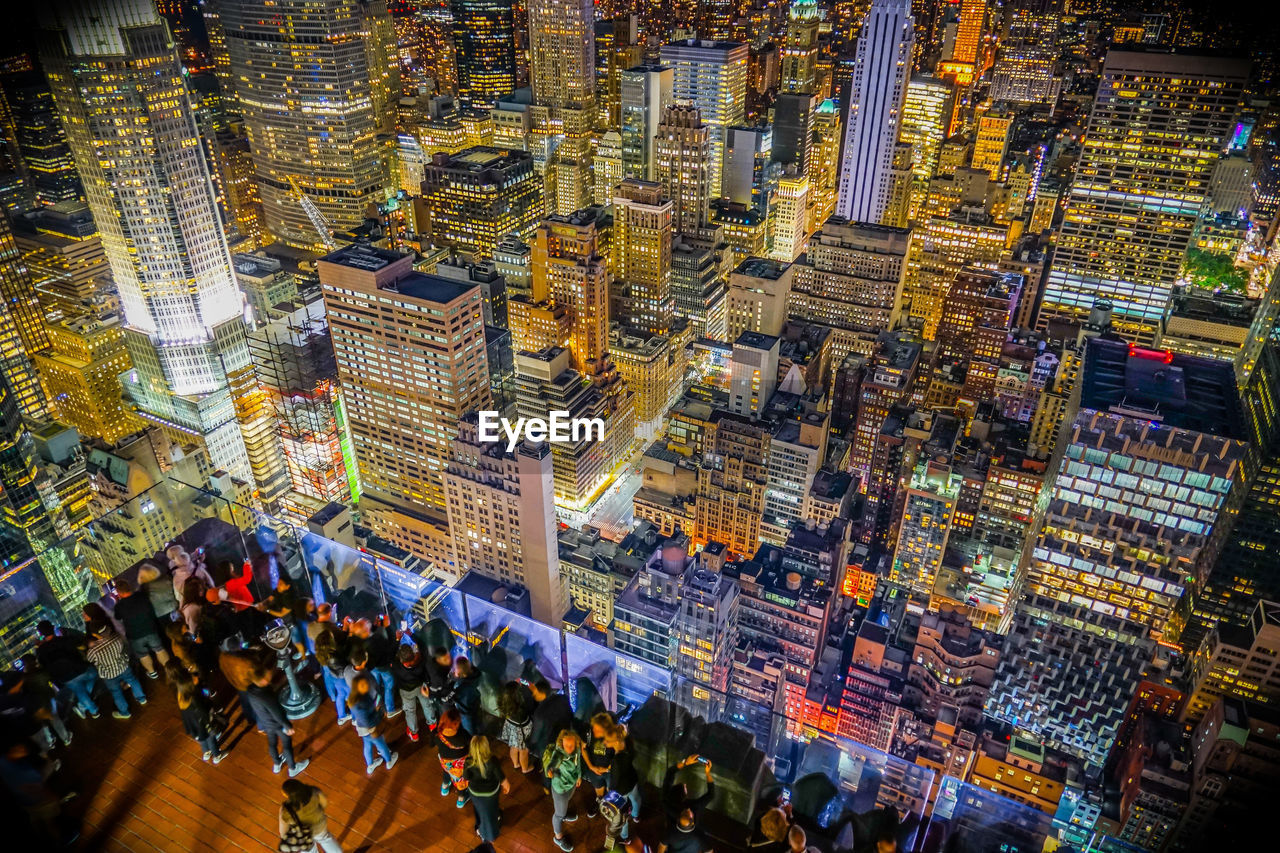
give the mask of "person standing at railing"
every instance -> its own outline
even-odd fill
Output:
[[[139,592],[145,594],[150,602],[156,618],[162,623],[179,619],[178,610],[179,604],[172,581],[158,567],[151,563],[145,563],[140,567],[137,577]]]
[[[154,679],[158,677],[159,671],[169,660],[169,655],[160,632],[160,626],[148,596],[138,593],[134,585],[126,579],[120,579],[115,583],[118,600],[113,612],[122,625],[132,653],[140,662],[149,678]]]
[[[474,734],[480,733],[480,699],[479,686],[480,674],[466,657],[458,656],[454,661],[451,679],[449,702],[460,712],[463,727]]]
[[[388,717],[394,718],[401,712],[396,703],[396,692],[390,668],[396,654],[397,640],[389,628],[387,618],[384,613],[375,623],[366,618],[346,620],[346,626],[351,639],[352,657],[354,661],[357,652],[363,650],[367,657],[368,669],[382,694],[382,700]]]
[[[560,731],[572,728],[574,721],[572,708],[567,697],[561,693],[552,691],[549,684],[540,677],[531,682],[528,686],[536,705],[532,713],[532,725],[529,743],[530,753],[540,761]],[[543,786],[549,790],[549,780],[543,775]]]
[[[556,846],[566,853],[573,850],[573,845],[564,831],[564,824],[575,821],[578,817],[570,811],[572,796],[582,780],[582,740],[572,729],[565,729],[559,733],[554,743],[547,747],[542,757],[543,772],[548,782],[553,801],[552,827]]]
[[[711,762],[694,753],[667,770],[663,785],[664,808],[668,818],[668,831],[658,849],[658,853],[705,853],[710,847],[698,827],[702,812],[714,795],[715,789]],[[692,797],[686,784],[674,781],[678,772],[701,761],[704,765],[706,788],[700,796]]]
[[[36,657],[41,666],[57,686],[71,693],[75,701],[74,710],[82,717],[86,714],[95,718],[99,716],[99,709],[93,697],[93,693],[98,681],[97,671],[84,655],[83,647],[87,645],[85,634],[67,629],[60,634],[49,620],[42,620],[37,625],[37,631],[41,638],[35,649]]]
[[[498,707],[503,720],[502,739],[508,746],[508,753],[515,770],[520,773],[529,773],[534,769],[530,757],[529,740],[532,727],[529,703],[526,692],[518,681],[510,681],[505,686],[499,696]]]
[[[336,630],[319,634],[315,646],[315,655],[320,667],[322,678],[327,694],[335,706],[338,726],[350,722],[350,713],[346,703],[350,692],[350,685],[346,678],[346,672],[349,667],[349,661],[346,650],[345,635],[341,631]]]
[[[401,644],[398,649],[396,659],[391,668],[392,676],[405,714],[406,732],[412,742],[419,741],[419,709],[424,717],[431,719],[430,703],[425,685],[425,658],[414,644]]]
[[[629,801],[631,816],[637,820],[641,817],[642,796],[639,776],[634,766],[635,753],[633,744],[626,726],[616,722],[606,737],[606,743],[614,752],[612,764],[609,773],[609,788],[624,796]],[[621,838],[624,842],[629,839],[629,823],[622,828]]]
[[[425,688],[428,701],[425,714],[429,733],[429,740],[434,739],[434,731],[452,686],[451,677],[453,661],[449,648],[437,648],[432,651],[430,658],[424,661]]]

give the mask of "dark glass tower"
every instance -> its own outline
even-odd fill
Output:
[[[495,106],[498,98],[515,90],[516,69],[512,0],[451,0],[460,108],[475,113],[486,113]]]

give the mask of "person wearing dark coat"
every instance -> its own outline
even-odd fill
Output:
[[[501,820],[500,794],[508,794],[510,787],[499,761],[492,756],[489,739],[482,735],[472,736],[463,773],[475,815],[475,831],[482,841],[493,842],[498,837]]]
[[[541,757],[562,731],[573,729],[574,717],[568,698],[561,693],[552,691],[548,683],[540,677],[529,685],[530,693],[537,704],[531,715],[531,729],[529,737],[530,755]],[[544,780],[544,787],[548,786]]]
[[[292,741],[294,730],[280,703],[277,692],[272,686],[272,670],[260,669],[255,672],[252,683],[242,695],[247,699],[259,730],[267,736],[268,750],[273,762],[273,772],[278,773],[287,764],[290,777],[298,776],[309,764],[309,759],[299,762],[295,759]]]

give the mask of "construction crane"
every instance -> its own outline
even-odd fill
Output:
[[[290,174],[289,179],[291,186],[308,218],[317,232],[322,243],[329,252],[337,249],[337,245],[332,236],[332,227],[320,209],[314,202],[300,187],[294,177]]]

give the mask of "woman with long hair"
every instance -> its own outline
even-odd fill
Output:
[[[183,583],[180,611],[187,631],[196,642],[201,642],[201,625],[206,598],[206,586],[199,577],[190,577]]]
[[[482,841],[493,842],[498,836],[501,817],[499,795],[509,793],[510,786],[497,759],[492,756],[489,739],[481,734],[471,738],[468,757],[464,767],[464,774],[475,815],[475,831]]]
[[[219,734],[213,718],[213,708],[193,675],[182,666],[173,666],[168,669],[168,674],[177,696],[177,701],[186,733],[200,744],[203,749],[202,760],[217,765],[228,755],[220,749]]]
[[[508,747],[511,760],[515,770],[522,773],[532,772],[533,766],[530,757],[528,739],[532,729],[532,720],[528,701],[524,690],[519,682],[512,680],[505,685],[498,698],[498,709],[503,719],[502,740]]]
[[[383,736],[378,735],[377,729],[386,717],[379,701],[379,692],[372,677],[363,673],[356,676],[352,682],[350,695],[347,700],[350,715],[357,732],[362,737],[367,776],[371,776],[376,768],[385,762],[387,769],[391,769],[398,759],[398,754],[392,751]]]
[[[608,777],[608,788],[622,795],[629,801],[632,818],[639,819],[642,805],[640,779],[634,766],[635,752],[629,733],[625,725],[616,722],[606,736],[605,741],[614,753]],[[624,842],[629,839],[629,824],[625,824],[622,830],[621,838]]]
[[[457,791],[456,807],[461,808],[466,804],[468,783],[464,773],[466,760],[470,753],[471,733],[463,726],[461,716],[456,708],[451,707],[442,712],[436,731],[438,742],[438,755],[442,768],[441,796],[447,796],[452,789]]]

